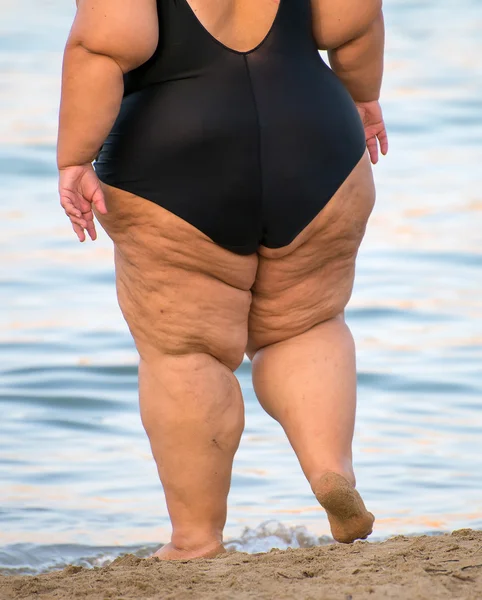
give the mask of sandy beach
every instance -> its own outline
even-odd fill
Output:
[[[346,316],[357,346],[358,407],[353,453],[359,490],[377,520],[372,541],[346,546],[330,543],[329,526],[282,427],[260,405],[253,386],[251,365],[247,357],[236,372],[244,400],[246,424],[233,469],[225,537],[233,552],[213,560],[169,564],[145,558],[170,537],[171,523],[148,439],[139,414],[138,353],[117,302],[112,241],[102,230],[96,243],[79,244],[58,201],[56,147],[62,55],[75,12],[75,1],[0,0],[0,288],[3,300],[0,315],[0,600],[27,599],[53,600],[256,599],[332,600],[395,599],[482,599],[482,492],[480,434],[482,427],[482,293],[482,253],[480,229],[482,214],[482,68],[482,0],[410,2],[395,0],[385,3],[387,42],[382,103],[390,139],[390,151],[374,169],[378,198],[359,254],[356,281]]]
[[[446,535],[410,537],[398,536],[379,543],[361,542],[346,546],[335,544],[307,549],[285,550],[253,555],[235,552],[226,554],[216,559],[187,562],[162,562],[155,559],[141,559],[131,555],[120,557],[107,567],[91,569],[70,566],[61,571],[38,576],[6,576],[0,578],[0,600],[35,598],[46,600],[56,599],[123,600],[185,599],[228,600],[267,599],[324,600],[428,599],[475,600],[482,598],[482,531],[463,529]]]

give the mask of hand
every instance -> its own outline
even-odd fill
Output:
[[[357,102],[356,105],[364,127],[367,145],[371,161],[375,165],[378,161],[378,143],[380,144],[381,154],[386,155],[388,151],[388,138],[383,118],[381,106],[377,100],[370,102]]]
[[[80,242],[84,242],[86,238],[85,231],[86,229],[91,239],[95,240],[97,236],[94,221],[94,215],[92,209],[92,204],[102,215],[107,213],[104,197],[99,180],[91,164],[67,167],[59,170],[59,185],[60,203],[72,223],[73,228]]]

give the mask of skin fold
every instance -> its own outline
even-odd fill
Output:
[[[253,384],[262,407],[282,425],[318,501],[325,507],[335,539],[347,543],[371,534],[374,519],[356,490],[351,451],[356,405],[356,365],[353,339],[343,317],[352,292],[356,257],[376,197],[370,163],[377,163],[379,147],[385,155],[389,146],[379,101],[383,67],[384,24],[379,0],[312,0],[313,34],[319,48],[328,50],[330,64],[355,101],[365,128],[368,151],[328,204],[288,247],[272,249],[262,247],[252,256],[240,256],[219,247],[197,229],[156,204],[100,183],[91,165],[117,116],[123,95],[123,75],[147,61],[158,45],[156,0],[79,0],[77,13],[65,48],[58,144],[59,191],[61,203],[79,240],[96,239],[94,215],[114,242],[117,290],[120,307],[139,351],[139,390],[141,414],[163,486],[173,529],[172,540],[157,553],[161,559],[184,559],[214,556],[224,551],[222,533],[225,524],[232,463],[244,426],[244,409],[240,387],[233,373],[248,353],[253,365]],[[222,43],[241,52],[254,47],[265,37],[276,15],[278,0],[189,0],[198,20]]]

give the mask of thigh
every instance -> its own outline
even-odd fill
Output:
[[[330,201],[304,231],[288,246],[279,249],[259,248],[259,264],[255,282],[252,290],[253,294],[249,320],[249,334],[248,351],[251,353],[264,346],[284,340],[307,331],[316,325],[342,313],[351,295],[354,278],[356,256],[365,231],[366,225],[374,204],[375,192],[371,167],[366,153]]]
[[[249,310],[251,303],[251,288],[255,277],[258,260],[257,255],[240,256],[218,246],[199,230],[161,207],[147,200],[109,186],[104,186],[108,215],[96,215],[101,224],[113,241],[115,248],[116,281],[119,304],[132,334],[141,357],[149,361],[150,355],[202,353],[210,354],[234,370],[242,361],[247,340]]]

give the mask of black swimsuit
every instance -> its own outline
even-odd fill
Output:
[[[239,254],[255,253],[260,244],[272,248],[287,246],[325,206],[361,158],[366,148],[364,131],[354,103],[343,85],[319,55],[312,33],[310,0],[281,0],[277,15],[267,36],[257,47],[247,52],[233,51],[214,38],[201,24],[186,0],[158,0],[159,45],[151,60],[125,76],[125,92],[120,113],[95,162],[96,173],[103,182],[154,202],[192,224],[218,244]]]

